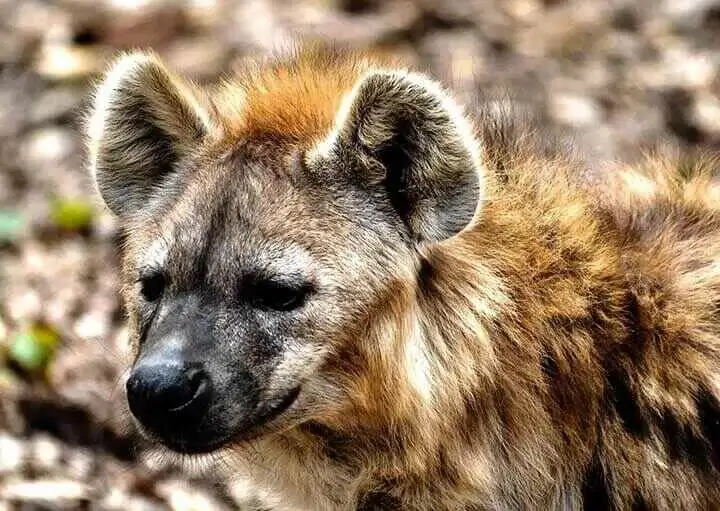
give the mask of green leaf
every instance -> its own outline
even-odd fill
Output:
[[[0,242],[6,242],[15,240],[23,229],[24,229],[26,224],[24,216],[20,212],[9,210],[0,210]]]
[[[91,204],[82,200],[63,199],[54,201],[51,212],[52,219],[55,225],[60,228],[66,230],[75,231],[83,229],[89,226],[92,221],[94,214],[94,209]]]
[[[39,372],[44,371],[53,358],[59,339],[58,335],[52,328],[37,325],[15,335],[9,350],[9,358],[26,370],[30,372]]]

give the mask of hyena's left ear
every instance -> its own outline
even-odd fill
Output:
[[[151,53],[138,52],[125,54],[115,61],[97,88],[86,127],[91,172],[100,195],[111,210],[120,217],[143,210],[154,195],[177,169],[175,164],[203,139],[211,131],[212,123],[208,110],[202,106],[197,93],[190,85],[166,69],[157,56]]]
[[[458,105],[433,81],[418,73],[376,70],[368,73],[359,81],[344,101],[337,115],[335,129],[314,151],[317,158],[334,160],[345,168],[360,169],[361,177],[382,184],[387,198],[404,222],[413,237],[420,242],[438,242],[453,236],[468,226],[474,218],[482,199],[484,175],[479,147],[471,126]]]

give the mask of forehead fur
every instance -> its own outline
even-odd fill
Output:
[[[279,140],[305,145],[317,142],[332,128],[336,114],[345,95],[349,92],[364,73],[372,69],[397,69],[406,67],[388,56],[378,53],[353,51],[322,47],[318,45],[306,45],[295,48],[285,56],[273,57],[269,60],[254,59],[242,64],[233,77],[225,81],[215,98],[216,106],[227,135],[232,138]]]

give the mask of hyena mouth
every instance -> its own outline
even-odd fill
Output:
[[[255,421],[257,426],[270,425],[268,424],[284,412],[289,409],[296,400],[300,392],[300,386],[293,389],[281,399],[266,409]]]
[[[249,416],[234,427],[228,425],[224,427],[208,415],[200,424],[187,428],[188,424],[182,424],[166,422],[164,428],[148,427],[140,423],[139,428],[143,435],[152,441],[180,454],[195,455],[209,454],[232,444],[237,444],[255,439],[273,431],[275,426],[274,422],[295,403],[300,393],[301,387],[297,386],[271,405],[263,408],[257,408],[258,412]],[[210,423],[214,427],[207,427]]]

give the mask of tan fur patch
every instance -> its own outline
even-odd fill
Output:
[[[222,121],[230,137],[270,139],[311,145],[331,130],[338,109],[344,95],[351,90],[360,76],[369,69],[396,68],[399,64],[389,57],[379,53],[367,52],[350,53],[338,50],[330,52],[318,45],[306,45],[293,50],[287,57],[267,62],[253,60],[243,63],[219,90],[216,98],[217,108],[222,116]]]

